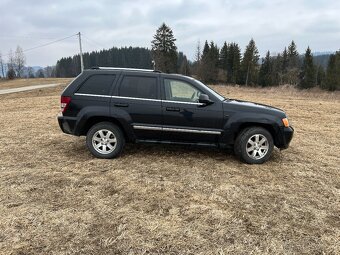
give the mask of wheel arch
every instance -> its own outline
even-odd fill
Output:
[[[238,136],[244,129],[252,127],[259,127],[263,128],[269,132],[273,139],[275,147],[276,146],[278,142],[277,135],[277,131],[274,126],[273,124],[268,123],[250,122],[247,122],[240,124],[239,128],[234,134],[234,143]]]
[[[116,125],[122,130],[124,137],[127,141],[129,141],[133,140],[128,132],[122,123],[117,119],[113,117],[103,116],[93,116],[88,118],[82,127],[79,131],[79,135],[82,136],[82,135],[86,135],[89,130],[92,126],[101,122],[108,122],[112,123]]]

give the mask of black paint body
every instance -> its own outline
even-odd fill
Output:
[[[275,146],[281,149],[287,148],[292,138],[294,130],[292,127],[284,127],[282,120],[286,115],[282,110],[264,105],[232,99],[222,99],[204,85],[189,77],[175,74],[168,74],[140,70],[118,69],[93,69],[85,71],[80,75],[63,91],[62,96],[72,98],[64,114],[58,117],[59,124],[63,132],[78,136],[85,135],[91,126],[102,121],[110,121],[121,127],[128,142],[140,142],[186,143],[202,145],[212,145],[220,147],[232,147],[239,132],[243,129],[250,126],[258,126],[266,128],[273,137]],[[164,79],[170,79],[187,82],[209,97],[212,102],[206,105],[183,102],[173,102],[165,99],[164,84]],[[124,76],[132,76],[155,77],[157,81],[157,98],[151,99],[128,98],[119,96],[119,87]],[[88,78],[97,74],[115,75],[108,95],[80,95],[76,92]],[[147,127],[152,129],[142,129]]]

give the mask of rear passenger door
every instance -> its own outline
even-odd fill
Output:
[[[141,74],[123,73],[111,99],[111,113],[118,112],[125,115],[128,122],[133,127],[136,137],[141,140],[157,140],[161,139],[162,121],[162,115],[160,95],[159,76],[158,74],[150,73]]]

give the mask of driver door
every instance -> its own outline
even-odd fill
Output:
[[[170,78],[164,78],[162,83],[163,85],[162,105],[163,125],[163,140],[169,141],[180,142],[209,143],[217,143],[219,137],[221,133],[221,128],[223,115],[223,111],[221,102],[215,102],[209,105],[205,105],[198,102],[199,95],[203,93],[199,88],[185,80]]]

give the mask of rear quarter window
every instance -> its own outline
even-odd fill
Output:
[[[77,93],[86,94],[105,95],[109,95],[111,87],[115,78],[115,75],[103,75],[99,74],[97,75],[93,75],[88,78],[80,87],[77,92]]]

